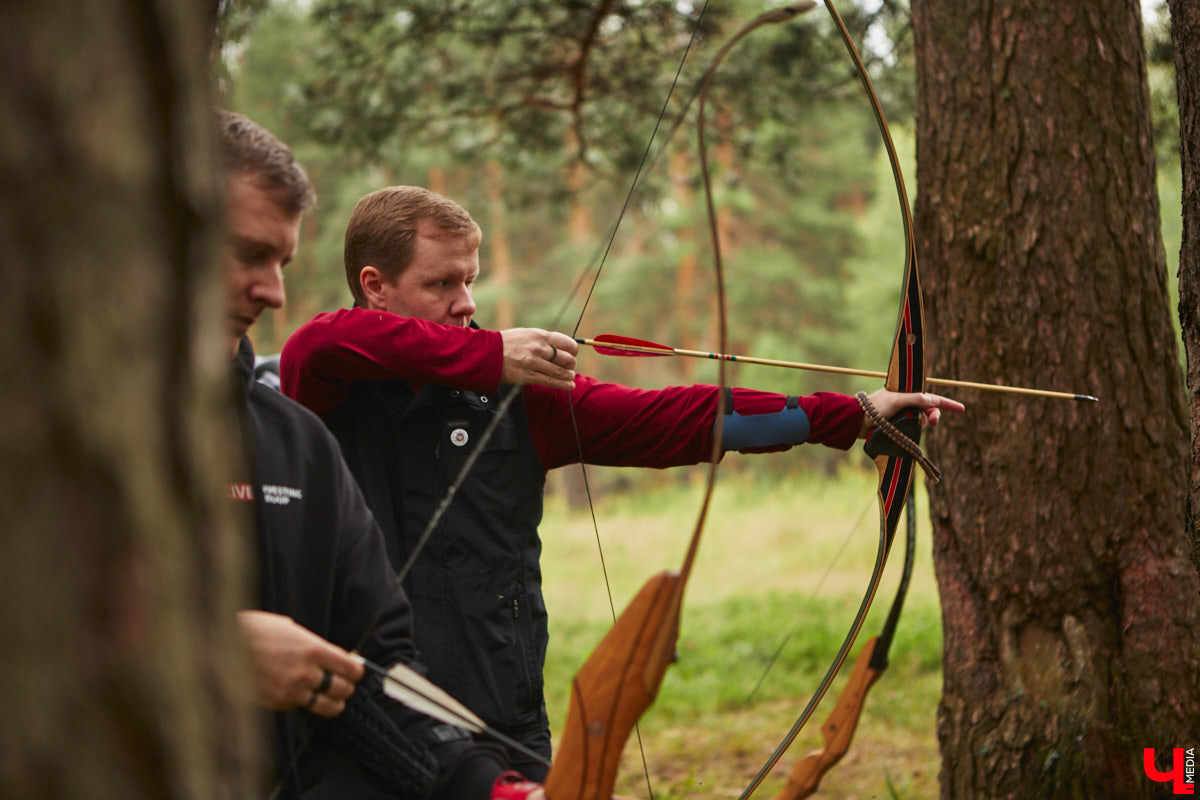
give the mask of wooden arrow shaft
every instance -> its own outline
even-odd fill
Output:
[[[886,379],[885,372],[740,355],[722,354],[663,346],[655,347],[583,338],[575,340],[581,344],[595,348],[622,350],[650,355],[692,357],[820,372]],[[991,384],[933,377],[925,380],[932,385],[993,391],[1089,402],[1099,402],[1095,397],[1075,393]]]

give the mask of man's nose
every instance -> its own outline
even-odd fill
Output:
[[[458,293],[454,300],[451,310],[452,317],[464,317],[468,319],[474,315],[476,308],[471,291],[469,287],[463,287]]]
[[[269,308],[276,309],[283,307],[286,297],[282,269],[282,265],[275,265],[255,284],[253,293],[254,299],[261,301]]]

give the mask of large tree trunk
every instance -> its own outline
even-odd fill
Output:
[[[0,4],[0,119],[0,275],[0,376],[0,543],[0,685],[6,690],[0,737],[0,785],[6,798],[244,798],[256,792],[257,729],[245,691],[229,682],[243,673],[238,657],[234,612],[245,591],[242,529],[234,523],[214,476],[228,474],[230,430],[219,423],[231,408],[215,262],[221,187],[209,131],[213,129],[208,78],[209,9],[198,0],[144,2],[17,0]]]
[[[970,410],[931,436],[930,451],[948,476],[931,494],[936,569],[944,610],[944,695],[939,714],[943,798],[1137,798],[1162,790],[1142,770],[1143,748],[1192,745],[1200,728],[1200,636],[1197,574],[1189,562],[1184,516],[1187,423],[1169,308],[1157,197],[1139,4],[1134,0],[1081,0],[948,3],[916,0],[912,4],[919,90],[917,236],[925,283],[933,374],[1094,393],[1101,405],[961,393]]]
[[[1200,571],[1200,417],[1200,5],[1182,0],[1170,0],[1172,38],[1175,51],[1176,82],[1180,119],[1181,167],[1183,179],[1182,215],[1182,237],[1179,264],[1179,312],[1187,359],[1187,386],[1190,393],[1191,428],[1192,432],[1187,524],[1193,562]]]

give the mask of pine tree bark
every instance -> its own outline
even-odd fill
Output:
[[[1086,0],[940,3],[913,0],[918,96],[916,227],[930,335],[931,374],[1091,393],[1102,398],[1099,406],[958,392],[970,410],[930,436],[929,448],[947,478],[931,492],[935,558],[944,616],[944,695],[939,711],[942,798],[1138,798],[1162,790],[1142,772],[1143,747],[1182,747],[1200,731],[1200,585],[1189,560],[1184,518],[1187,421],[1172,332],[1157,199],[1140,10],[1136,0]]]
[[[246,595],[242,550],[246,533],[231,517],[215,476],[229,476],[231,430],[219,423],[232,411],[216,262],[221,189],[213,142],[208,67],[211,7],[197,0],[144,2],[17,0],[0,4],[0,118],[0,267],[5,281],[0,296],[0,519],[0,685],[6,689],[0,737],[0,785],[6,798],[243,798],[257,793],[257,727],[245,689],[230,682],[241,674],[234,612]]]
[[[1181,0],[1169,0],[1172,38],[1175,51],[1176,84],[1180,118],[1181,172],[1183,179],[1182,215],[1182,236],[1179,264],[1179,312],[1187,360],[1187,387],[1190,395],[1191,445],[1187,513],[1187,525],[1193,562],[1200,572],[1200,413],[1200,6]]]

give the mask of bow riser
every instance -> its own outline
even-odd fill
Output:
[[[885,385],[889,390],[901,392],[919,392],[924,390],[923,335],[924,327],[922,298],[915,254],[910,251],[906,263],[903,299]]]
[[[913,462],[909,458],[894,456],[879,456],[874,459],[880,475],[878,497],[881,516],[881,522],[885,535],[885,559],[890,550],[913,476]]]
[[[900,392],[924,392],[924,322],[923,305],[916,256],[910,240],[906,258],[902,299],[885,386],[888,390]],[[914,466],[912,459],[894,454],[873,456],[880,477],[878,494],[887,550],[890,550],[912,479]]]

